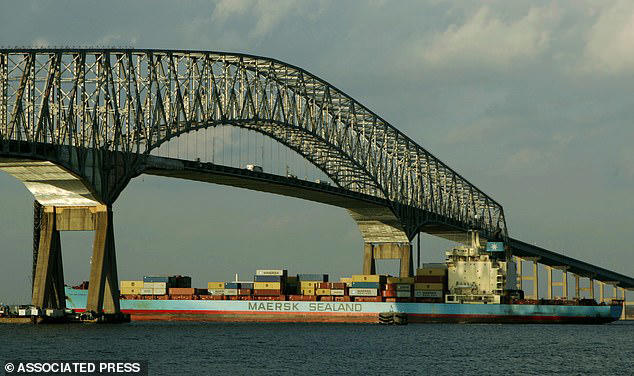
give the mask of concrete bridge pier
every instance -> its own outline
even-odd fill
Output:
[[[54,308],[63,309],[65,305],[65,298],[60,237],[60,231],[95,231],[91,264],[90,278],[86,310],[98,313],[120,313],[118,282],[111,206],[99,205],[97,206],[42,206],[40,216],[37,258],[33,280],[33,287],[32,304],[41,308]]]
[[[34,262],[33,284],[32,295],[32,304],[37,307],[44,309],[48,308],[59,309],[65,309],[65,300],[63,267],[61,249],[60,233],[57,225],[55,207],[42,207],[37,204],[35,206],[35,212],[34,236],[37,237],[37,253]]]
[[[364,255],[363,274],[376,274],[376,265],[375,260],[380,259],[400,259],[400,276],[403,277],[413,276],[413,265],[412,248],[410,243],[364,243]]]

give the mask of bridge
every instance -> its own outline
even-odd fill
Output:
[[[87,309],[96,312],[118,312],[119,304],[112,205],[133,177],[148,174],[235,186],[305,199],[345,208],[357,223],[364,241],[363,273],[374,273],[376,259],[395,258],[401,260],[401,275],[411,275],[413,269],[412,240],[422,232],[466,243],[469,231],[477,231],[482,239],[507,241],[511,253],[535,263],[534,284],[537,296],[537,262],[620,288],[634,289],[634,279],[509,238],[502,206],[381,117],[324,80],[300,68],[274,59],[237,53],[198,51],[115,49],[0,49],[0,169],[21,180],[35,197],[34,236],[33,304],[42,307],[62,307],[64,302],[60,231],[95,230]],[[265,139],[270,141],[269,159],[275,160],[272,144],[291,152],[322,175],[319,180],[299,179],[278,157],[276,173],[247,163],[255,159],[265,162]],[[247,134],[246,148],[252,154],[233,156],[235,130],[241,147],[243,132]],[[169,146],[178,141],[175,159]],[[180,159],[180,140],[187,144]]]

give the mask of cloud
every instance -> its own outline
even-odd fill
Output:
[[[579,68],[582,72],[593,71],[609,74],[617,74],[634,70],[634,20],[634,3],[630,1],[617,1],[600,11],[595,24],[588,30],[583,55],[584,59]]]
[[[453,24],[447,27],[445,31],[435,34],[427,47],[419,41],[416,49],[424,62],[432,66],[441,66],[452,63],[472,63],[506,67],[519,60],[532,59],[544,52],[550,46],[552,21],[557,19],[553,10],[549,8],[530,8],[524,16],[513,22],[493,13],[486,5],[475,11],[471,17],[461,24]]]
[[[260,37],[269,33],[292,13],[297,11],[304,5],[295,0],[277,0],[273,3],[263,0],[221,0],[214,9],[212,16],[212,21],[223,23],[234,17],[250,15],[256,18],[255,23],[250,32],[251,37]]]

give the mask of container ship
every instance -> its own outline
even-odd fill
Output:
[[[621,318],[622,301],[615,301],[611,304],[598,304],[593,300],[525,300],[522,291],[516,289],[517,278],[515,264],[500,242],[489,242],[485,246],[455,247],[447,251],[445,263],[423,264],[414,277],[394,277],[386,275],[353,275],[332,283],[327,274],[299,274],[292,276],[284,269],[267,269],[257,270],[251,281],[209,282],[206,289],[191,288],[191,277],[175,276],[145,276],[142,280],[120,281],[121,311],[130,315],[132,321],[210,321],[233,322],[328,322],[351,323],[421,323],[440,322],[463,323],[557,323],[596,324],[612,322]],[[80,286],[66,288],[67,308],[84,313],[87,299],[87,283]]]

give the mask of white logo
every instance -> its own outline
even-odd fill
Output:
[[[493,250],[497,250],[497,243],[496,245],[495,243],[491,245],[491,249]]]
[[[15,367],[12,363],[6,363],[4,367],[6,372],[8,373],[12,373],[14,371]]]

